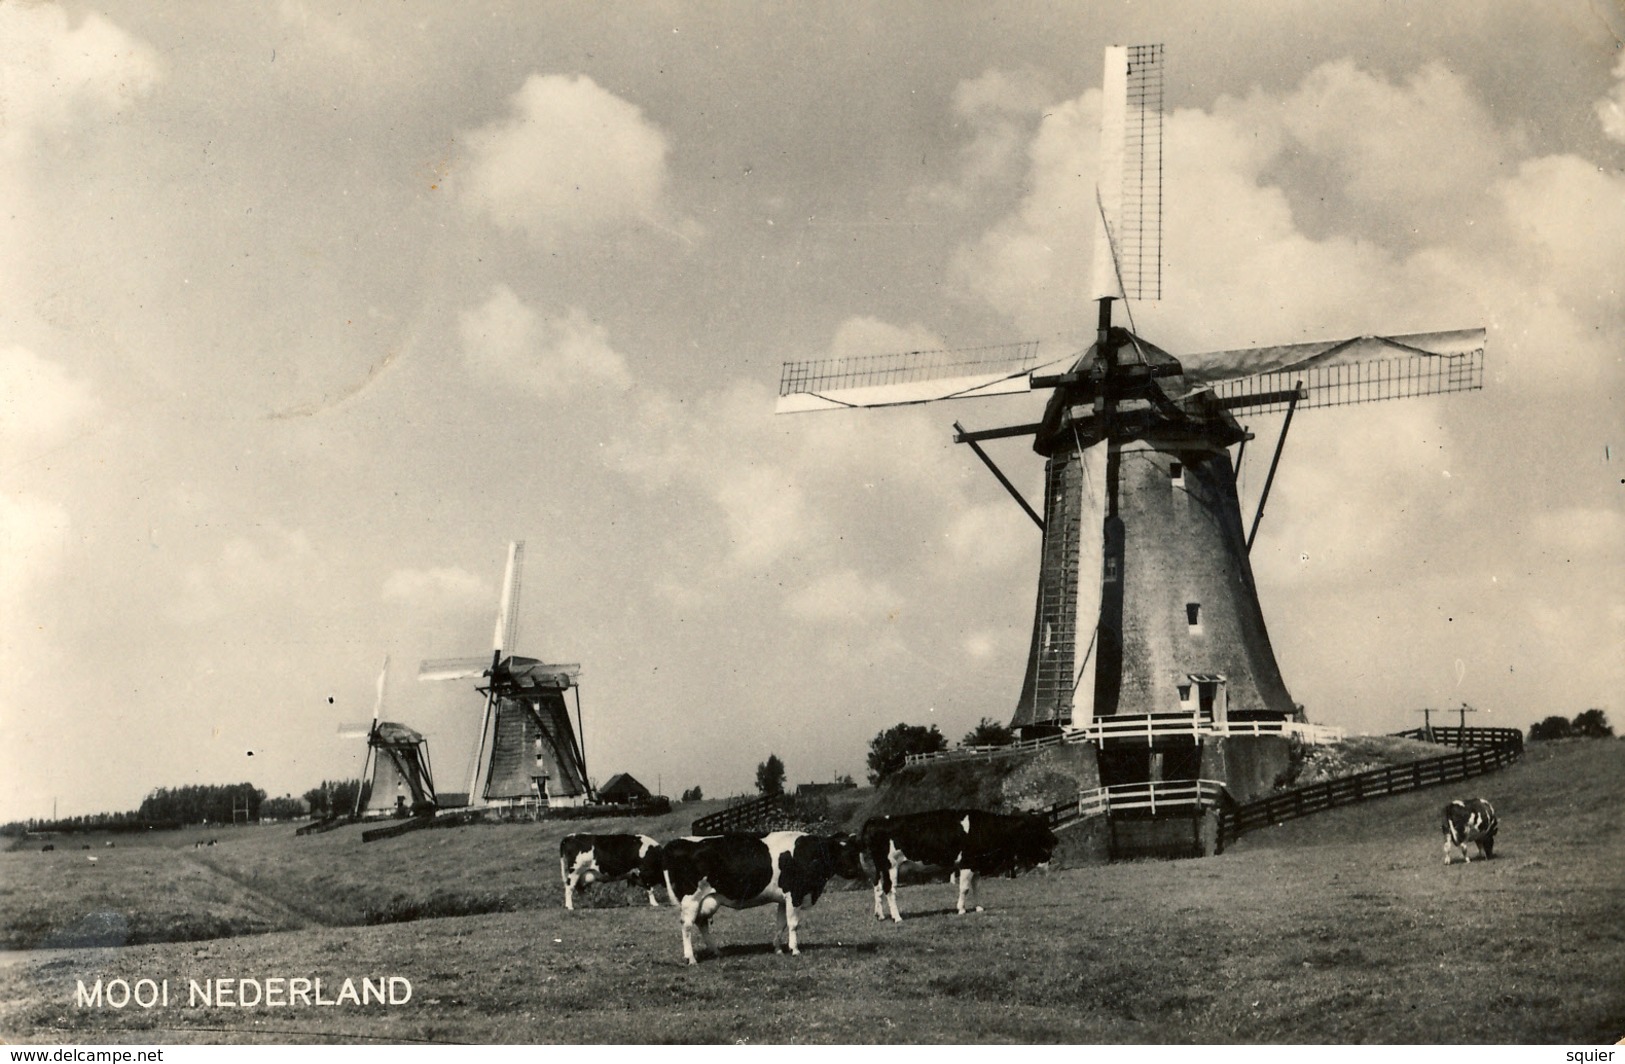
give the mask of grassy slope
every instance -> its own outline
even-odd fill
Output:
[[[1443,866],[1437,812],[1456,791],[1431,790],[1346,808],[1246,836],[1221,857],[1199,861],[1130,863],[985,883],[983,915],[951,916],[952,890],[941,882],[901,890],[904,925],[876,924],[866,892],[829,895],[806,916],[801,959],[769,954],[771,911],[722,912],[716,924],[725,957],[685,969],[674,912],[638,906],[564,913],[554,901],[538,909],[374,927],[327,927],[210,942],[55,952],[0,967],[0,1031],[8,1040],[213,1041],[341,1040],[350,1036],[480,1042],[749,1041],[894,1042],[1611,1042],[1625,1034],[1625,891],[1625,837],[1617,818],[1625,742],[1536,744],[1522,763],[1457,790],[1491,797],[1504,818],[1497,860]],[[74,980],[102,976],[169,978],[178,998],[188,977],[387,975],[410,977],[415,999],[396,1009],[74,1010]],[[271,838],[264,849],[333,866],[344,879],[452,866],[480,852],[465,882],[514,876],[512,852],[540,899],[556,889],[538,825],[431,831],[364,847],[338,833],[316,851]],[[260,867],[222,842],[218,859]]]

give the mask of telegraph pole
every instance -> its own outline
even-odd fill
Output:
[[[1434,742],[1434,736],[1431,728],[1430,717],[1431,709],[1425,706],[1421,711],[1424,715],[1424,739],[1429,742]]]
[[[1468,745],[1466,741],[1466,730],[1465,717],[1467,713],[1478,711],[1473,707],[1462,701],[1459,711],[1461,721],[1458,746],[1464,746]]]

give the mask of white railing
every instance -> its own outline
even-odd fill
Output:
[[[1193,716],[1145,715],[1098,720],[1058,734],[1001,745],[961,746],[937,752],[906,755],[905,766],[943,759],[958,759],[994,755],[1105,740],[1143,740],[1149,745],[1161,738],[1190,737],[1196,740],[1207,737],[1290,735],[1317,746],[1343,741],[1346,733],[1342,728],[1283,720],[1214,722]]]
[[[1079,818],[1109,814],[1114,811],[1145,810],[1153,812],[1218,805],[1228,792],[1223,782],[1210,780],[1180,781],[1144,781],[1083,790],[1079,792],[1074,810],[1060,805],[1051,810],[1052,822],[1060,823]]]

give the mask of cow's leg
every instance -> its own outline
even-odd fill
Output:
[[[901,853],[894,851],[887,869],[888,876],[887,893],[886,897],[891,918],[894,923],[898,923],[902,921],[896,901],[897,873],[902,861]]]
[[[883,885],[885,881],[886,871],[885,867],[877,867],[876,878],[873,890],[874,900],[874,917],[878,920],[884,920],[883,900],[884,894]]]
[[[1448,866],[1452,861],[1452,839],[1447,832],[1444,838],[1444,863]]]
[[[720,950],[714,943],[709,932],[709,925],[712,917],[718,909],[720,904],[713,892],[706,895],[700,906],[698,916],[698,925],[707,950],[715,957],[720,957]]]
[[[799,917],[796,911],[791,896],[786,895],[783,904],[783,916],[787,932],[789,949],[791,954],[796,956],[800,955],[797,938],[797,929],[799,922]]]
[[[776,954],[782,952],[782,946],[787,928],[787,908],[790,902],[787,895],[782,903],[775,905],[775,922],[773,942],[773,949]]]
[[[957,876],[958,884],[957,914],[965,915],[967,911],[966,904],[967,897],[973,892],[975,884],[973,870],[969,868],[960,868]],[[982,911],[982,907],[976,905],[976,911]]]
[[[650,906],[658,908],[659,904],[656,895],[655,887],[647,886],[645,888],[648,895]]]
[[[970,888],[969,892],[972,903],[976,912],[983,912],[984,908],[979,903],[979,881],[974,870],[967,869],[964,874],[970,882]]]
[[[563,881],[564,893],[564,907],[568,910],[573,909],[573,880],[566,860],[561,854],[560,863],[561,877]]]
[[[700,907],[700,900],[698,896],[689,896],[682,899],[679,907],[682,932],[684,959],[690,965],[698,964],[693,947],[693,931],[697,920]]]
[[[1480,848],[1485,860],[1493,858],[1494,836],[1490,835],[1480,840]]]

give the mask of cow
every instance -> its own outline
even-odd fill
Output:
[[[658,841],[646,835],[622,834],[569,834],[560,842],[560,867],[564,888],[564,907],[573,911],[573,898],[578,885],[587,885],[596,879],[613,880],[634,880],[647,892],[650,906],[658,907],[656,888],[662,880],[662,847]]]
[[[1492,858],[1498,819],[1491,803],[1482,797],[1465,801],[1456,799],[1444,807],[1442,821],[1444,840],[1444,861],[1446,865],[1452,864],[1452,850],[1460,848],[1464,863],[1471,863],[1467,847],[1469,842],[1475,843],[1484,859]]]
[[[781,952],[786,937],[791,955],[799,955],[797,908],[814,905],[832,875],[855,880],[865,879],[858,840],[846,832],[828,836],[781,830],[762,836],[742,834],[680,838],[665,845],[665,877],[668,889],[680,909],[684,957],[689,966],[697,963],[693,945],[693,930],[697,925],[707,948],[714,956],[721,956],[709,934],[709,921],[720,906],[741,909],[773,904],[779,909],[773,942],[775,952]]]
[[[861,830],[862,847],[874,866],[874,916],[884,920],[883,901],[888,905],[893,922],[902,922],[895,899],[897,871],[905,862],[916,862],[950,869],[950,881],[958,880],[958,915],[967,914],[966,900],[975,888],[975,876],[1008,872],[1047,865],[1057,841],[1043,816],[1034,814],[1010,815],[971,810],[937,810],[871,818]]]

